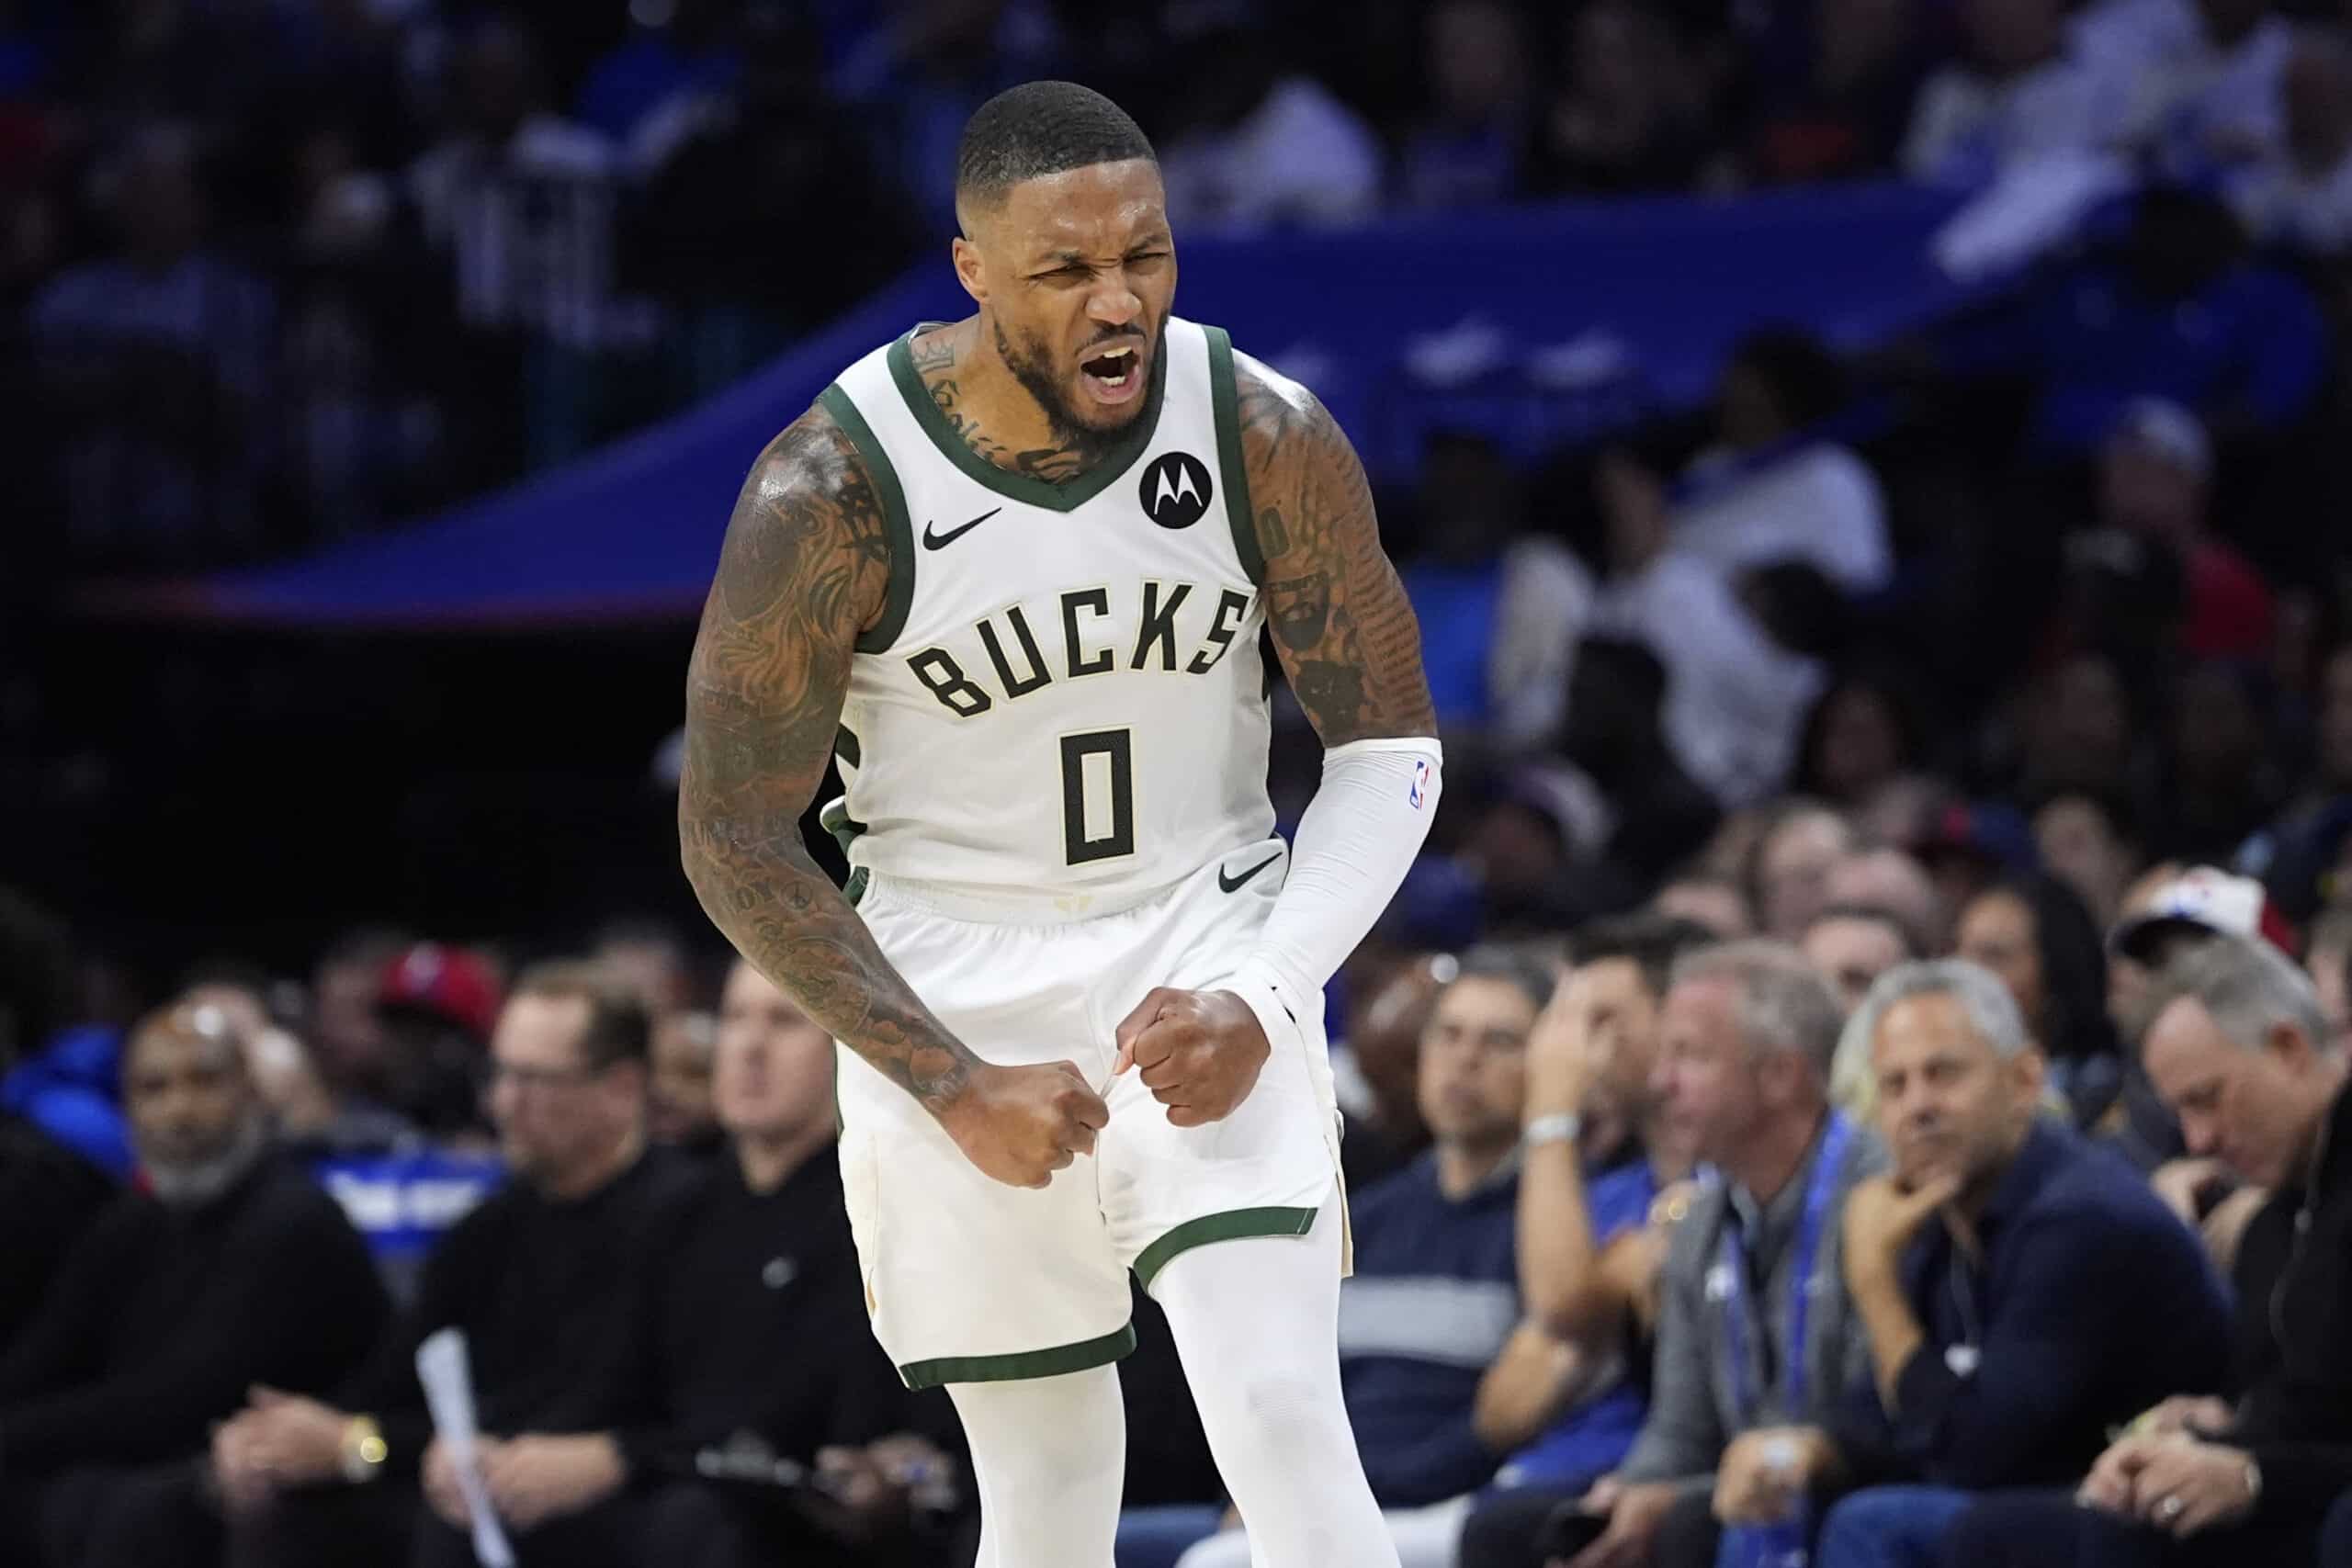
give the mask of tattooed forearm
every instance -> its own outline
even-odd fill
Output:
[[[1353,448],[1313,395],[1242,357],[1237,367],[1238,412],[1260,547],[1267,563],[1263,592],[1274,643],[1295,694],[1327,747],[1375,737],[1435,735],[1436,722],[1423,671],[1417,620],[1399,580],[1381,547],[1370,491]]]
[[[934,1111],[956,1098],[974,1061],[885,960],[862,922],[807,852],[798,819],[825,773],[846,687],[854,639],[887,595],[888,555],[881,506],[852,446],[823,414],[812,412],[786,431],[757,462],[736,506],[690,666],[679,823],[683,865],[707,913],[748,961],[797,999],[811,1018]]]

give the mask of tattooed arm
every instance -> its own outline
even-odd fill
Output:
[[[797,1000],[812,1019],[918,1100],[991,1177],[1034,1186],[1091,1145],[1091,1093],[1075,1069],[997,1068],[980,1061],[944,1027],[885,958],[869,931],[809,855],[798,822],[828,766],[858,632],[879,616],[887,596],[889,561],[882,507],[853,445],[822,412],[812,410],[780,434],[756,462],[736,504],[690,665],[679,821],[684,868],[706,912],[750,963]]]
[[[1400,581],[1382,548],[1370,491],[1355,450],[1314,394],[1244,355],[1236,355],[1238,409],[1259,543],[1265,559],[1264,597],[1276,650],[1302,707],[1328,749],[1374,738],[1434,737],[1437,725],[1422,664],[1418,623]]]

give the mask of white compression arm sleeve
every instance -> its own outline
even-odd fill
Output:
[[[1251,956],[1242,965],[1239,978],[1269,983],[1295,1017],[1299,1000],[1318,991],[1371,929],[1401,885],[1429,830],[1440,795],[1442,752],[1436,738],[1370,738],[1327,750],[1318,788],[1300,819],[1288,873]]]

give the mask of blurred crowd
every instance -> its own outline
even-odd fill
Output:
[[[1036,0],[11,0],[0,12],[0,279],[8,333],[0,402],[62,528],[9,547],[75,570],[165,570],[251,558],[368,530],[553,463],[721,387],[936,246],[952,230],[945,172],[964,118],[992,91],[1037,75],[1075,74],[1129,106],[1158,141],[1178,224],[1302,224],[1539,197],[1740,188],[1888,174],[1970,185],[2037,155],[2111,153],[2220,195],[2256,238],[2333,254],[2352,236],[2352,75],[2335,0],[1377,0],[1353,5],[1182,0],[1105,8]]]
[[[1801,799],[1747,813],[1632,909],[1559,924],[1503,921],[1467,947],[1429,947],[1405,901],[1342,973],[1339,1066],[1355,1257],[1339,1326],[1343,1382],[1364,1466],[1408,1568],[1706,1568],[1721,1561],[1860,1568],[2059,1563],[2352,1565],[2351,1391],[2340,1333],[2352,1180],[2330,1134],[2346,1115],[2352,903],[2292,920],[2256,877],[2144,855],[2075,794],[2007,840],[1958,807],[1922,841],[1890,842],[1864,813]],[[834,1156],[833,1043],[748,964],[711,968],[657,922],[615,922],[579,957],[547,960],[359,931],[299,976],[208,960],[137,1008],[36,904],[0,898],[0,1551],[56,1568],[471,1562],[479,1544],[450,1440],[419,1376],[428,1339],[459,1330],[478,1414],[484,1506],[532,1565],[952,1564],[973,1560],[973,1487],[952,1412],[938,1393],[909,1394],[872,1339]],[[1119,1568],[1236,1568],[1249,1561],[1156,1307],[1138,1290]]]

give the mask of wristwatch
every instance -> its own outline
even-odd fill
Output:
[[[340,1449],[341,1470],[345,1479],[355,1485],[372,1481],[380,1473],[388,1454],[388,1448],[378,1424],[372,1417],[363,1415],[353,1418],[345,1427]]]
[[[1522,1142],[1528,1147],[1561,1143],[1573,1144],[1581,1136],[1581,1116],[1573,1111],[1540,1116],[1529,1122],[1523,1130]]]

